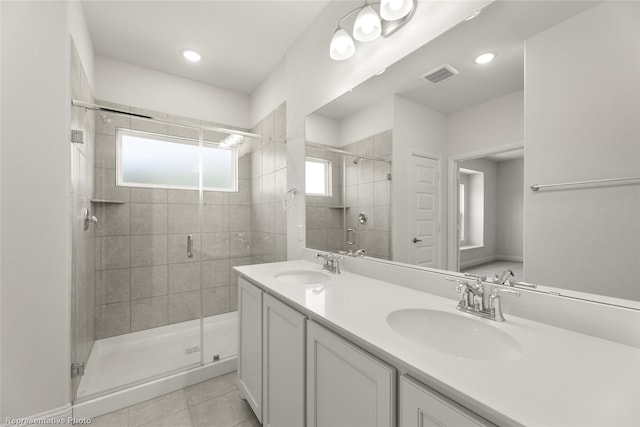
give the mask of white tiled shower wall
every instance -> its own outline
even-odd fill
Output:
[[[232,266],[286,259],[286,213],[278,202],[286,184],[286,157],[284,144],[248,138],[239,148],[238,193],[204,191],[202,235],[200,235],[200,208],[198,191],[119,187],[115,185],[115,131],[117,127],[185,137],[199,138],[195,130],[108,114],[110,123],[96,117],[96,174],[95,198],[123,203],[95,203],[99,223],[96,232],[96,278],[95,317],[96,339],[138,331],[236,310],[237,306],[237,277],[232,270]],[[256,133],[285,138],[285,108],[284,103],[251,130]],[[175,118],[161,113],[110,104],[120,109],[160,117]],[[189,233],[194,237],[194,257],[186,257],[186,237]],[[219,141],[223,135],[205,130],[204,141]],[[206,125],[229,127],[215,123],[202,123]]]
[[[343,169],[342,155],[326,151],[322,152],[314,149],[307,149],[307,156],[332,160],[332,197],[307,196],[307,246],[314,249],[332,250],[365,249],[367,255],[384,259],[391,259],[391,182],[388,178],[391,171],[391,163],[363,159],[356,164],[352,162],[360,155],[371,156],[391,160],[392,152],[392,130],[387,130],[339,148],[354,154],[353,156],[346,155]],[[346,227],[355,230],[353,247],[346,244]],[[365,213],[367,221],[364,225],[359,223],[358,216],[361,212]],[[337,209],[336,205],[349,207],[344,209]],[[344,221],[342,217],[344,210]]]

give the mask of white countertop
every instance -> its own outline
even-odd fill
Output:
[[[321,266],[307,261],[298,260],[285,262],[235,267],[242,275],[260,285],[269,293],[279,297],[307,315],[355,336],[389,357],[400,361],[418,374],[433,381],[433,386],[493,422],[534,426],[640,426],[640,349],[554,327],[505,314],[506,322],[496,322],[456,311],[456,301],[343,271],[341,275],[332,275],[328,283],[310,285],[290,284],[274,278],[275,274],[288,270],[302,270],[321,271]],[[473,318],[505,332],[518,340],[525,350],[522,359],[504,362],[478,361],[449,355],[403,337],[390,327],[386,319],[391,312],[408,308],[419,308],[443,311]]]

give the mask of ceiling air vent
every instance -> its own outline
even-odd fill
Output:
[[[424,74],[420,76],[421,78],[429,81],[432,83],[438,83],[442,81],[459,73],[459,71],[449,64],[444,64],[431,71]]]

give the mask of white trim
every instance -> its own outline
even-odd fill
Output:
[[[175,374],[121,390],[73,405],[73,417],[78,418],[91,418],[124,408],[209,379],[234,371],[237,365],[237,355]]]
[[[521,256],[500,255],[499,255],[500,254],[496,255],[496,259],[499,261],[519,262],[523,263],[523,257]]]
[[[2,420],[3,422],[2,427],[11,427],[28,425],[32,425],[36,424],[28,421],[43,420],[58,419],[62,421],[58,424],[65,425],[72,425],[68,422],[69,418],[73,417],[72,412],[72,407],[70,403],[67,404],[38,414],[22,417],[13,417],[3,416]],[[17,423],[8,424],[4,423],[8,419],[23,420],[27,422],[15,424]]]
[[[440,269],[445,268],[446,262],[445,240],[442,231],[442,224],[444,216],[444,198],[442,185],[443,179],[442,156],[435,154],[418,150],[411,150],[409,153],[409,160],[408,164],[411,165],[411,161],[413,156],[425,158],[433,160],[437,162],[437,172],[436,176],[437,182],[438,196],[436,202],[438,204],[437,215],[437,232],[438,236],[437,240],[438,244],[438,264],[435,268]],[[408,175],[408,189],[413,185],[410,172]],[[408,220],[411,220],[411,213],[407,210]],[[412,244],[408,243],[410,255]]]
[[[482,257],[484,258],[478,258],[461,263],[460,268],[464,269],[484,264],[496,261],[497,259],[498,258],[494,255],[490,255],[492,256]]]
[[[475,159],[498,153],[516,150],[520,149],[524,149],[524,141],[518,141],[518,142],[497,146],[449,157],[448,162],[448,216],[447,214],[448,232],[447,239],[448,257],[447,270],[454,271],[459,271],[461,267],[459,256],[459,241],[457,229],[457,225],[458,199],[453,195],[457,195],[458,171],[460,161]]]
[[[482,245],[463,245],[465,246],[460,246],[459,249],[461,251],[476,249],[483,248],[485,247]]]

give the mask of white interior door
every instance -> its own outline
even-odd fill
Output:
[[[411,262],[417,265],[436,268],[440,267],[439,262],[439,220],[438,216],[439,204],[439,161],[429,158],[416,155],[412,155],[411,162],[411,177],[409,195],[411,202],[409,208],[409,216],[411,235],[409,239]]]

